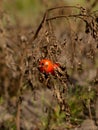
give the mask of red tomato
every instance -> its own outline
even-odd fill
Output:
[[[54,65],[54,69],[56,69],[61,66],[60,65],[59,63],[55,63]]]
[[[44,73],[48,73],[46,74],[50,73],[54,75],[54,71],[59,65],[57,63],[55,64],[50,60],[46,59],[42,59],[39,63],[39,68],[40,72]]]

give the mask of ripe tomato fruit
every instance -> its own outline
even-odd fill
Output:
[[[51,60],[45,59],[41,59],[43,60],[40,60],[39,64],[39,68],[40,72],[48,74],[49,73],[51,73],[53,76],[55,72],[54,72],[57,67],[59,67],[59,64],[55,63],[55,65]]]

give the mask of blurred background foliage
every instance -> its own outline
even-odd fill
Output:
[[[7,10],[7,12],[8,10],[11,16],[12,16],[12,20],[15,22],[17,18],[18,23],[19,21],[21,25],[28,25],[26,24],[34,25],[38,24],[39,21],[42,17],[46,9],[57,6],[64,5],[74,5],[88,7],[92,5],[95,1],[93,0],[81,0],[83,1],[79,0],[1,0],[3,8]],[[98,4],[95,3],[96,4],[93,10],[97,9],[98,8]]]

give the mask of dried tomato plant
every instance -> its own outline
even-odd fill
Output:
[[[45,89],[50,89],[60,108],[60,113],[64,112],[65,118],[64,116],[65,121],[70,123],[72,120],[72,115],[74,115],[71,107],[72,103],[70,100],[74,95],[78,93],[78,97],[80,98],[81,103],[87,111],[88,116],[93,119],[96,114],[92,112],[95,108],[93,99],[90,92],[93,90],[98,94],[98,84],[97,80],[98,72],[98,17],[98,11],[90,12],[83,7],[69,6],[61,6],[59,7],[51,8],[46,11],[40,24],[35,33],[31,33],[33,31],[28,28],[24,30],[18,26],[15,28],[9,24],[10,28],[4,27],[3,24],[0,28],[0,38],[3,44],[0,44],[0,71],[1,69],[0,78],[1,76],[0,82],[1,86],[0,91],[0,95],[5,96],[9,101],[11,96],[16,95],[17,120],[16,118],[17,129],[20,130],[20,118],[21,104],[23,99],[23,95],[25,92],[25,86],[27,91],[31,86],[33,94],[35,94],[36,90]],[[39,60],[45,58],[49,59],[55,63],[59,63],[60,67],[55,71],[55,75],[41,73],[38,69]],[[49,117],[47,125],[47,130],[49,127],[49,123],[51,123],[51,117],[52,119],[51,113],[49,109]],[[86,90],[86,95],[89,94],[89,103],[88,100],[87,96],[82,97]],[[82,114],[82,118],[85,118],[85,114]],[[51,106],[52,111],[56,110]],[[81,116],[79,114],[79,119]],[[77,102],[78,105],[78,99]]]

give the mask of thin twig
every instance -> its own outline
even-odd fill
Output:
[[[23,49],[23,53],[21,58],[20,67],[20,72],[21,70],[20,74],[21,73],[19,82],[19,86],[17,96],[17,108],[16,121],[16,126],[17,130],[20,130],[20,122],[21,108],[21,104],[22,102],[21,97],[22,91],[23,81],[23,77],[25,72],[24,63],[24,58],[26,54],[26,52],[27,46],[26,48],[24,44],[26,43],[21,43],[23,44],[23,48],[21,49]]]

